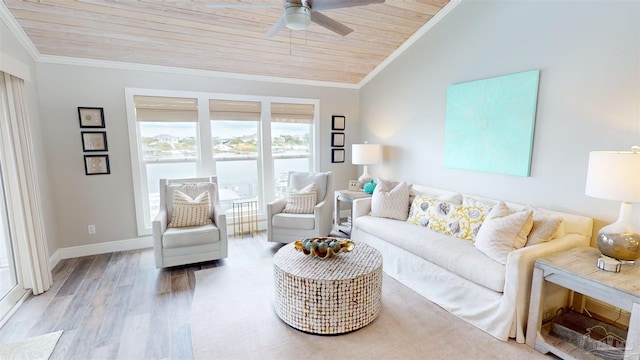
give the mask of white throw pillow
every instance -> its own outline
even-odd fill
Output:
[[[310,214],[314,212],[314,208],[316,204],[317,194],[317,187],[315,183],[312,183],[299,190],[290,189],[287,195],[287,201],[283,213],[306,214]]]
[[[533,210],[528,210],[517,212],[513,212],[503,201],[494,206],[487,216],[478,232],[475,243],[476,248],[494,260],[502,264],[506,264],[508,254],[512,251],[524,247],[527,240],[527,236],[530,232],[533,225]]]
[[[407,220],[409,205],[409,186],[406,182],[402,182],[393,188],[391,182],[382,181],[376,186],[372,195],[371,206],[371,216],[395,219],[404,221]]]
[[[526,246],[530,246],[549,241],[555,238],[562,237],[564,234],[563,224],[564,220],[561,216],[552,215],[531,207],[525,208],[533,210],[533,226],[530,233],[527,238]]]
[[[213,223],[209,217],[210,201],[208,191],[206,191],[193,198],[186,194],[178,190],[175,190],[173,196],[173,209],[172,218],[167,227],[174,228],[206,225]]]

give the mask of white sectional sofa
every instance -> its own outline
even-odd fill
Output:
[[[448,311],[503,341],[511,337],[524,344],[533,265],[536,258],[574,247],[590,245],[593,223],[592,218],[550,210],[537,209],[547,214],[559,215],[563,218],[562,233],[555,232],[558,237],[538,244],[522,247],[507,254],[505,264],[500,263],[479,250],[472,241],[462,239],[400,220],[371,215],[372,197],[353,201],[353,223],[351,238],[354,242],[364,242],[377,248],[383,255],[383,266],[386,273]],[[435,188],[413,185],[412,197],[417,194],[442,199],[458,199],[495,204],[498,200],[482,199]],[[546,299],[550,300],[545,306],[547,315],[553,314],[566,298],[566,292],[559,287],[549,289]],[[506,203],[510,209],[521,210],[526,205]]]

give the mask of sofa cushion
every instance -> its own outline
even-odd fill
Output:
[[[287,194],[286,203],[283,213],[304,214],[311,214],[314,212],[314,208],[317,203],[316,201],[317,197],[317,184],[312,183],[298,190],[294,188],[289,190]]]
[[[284,228],[306,230],[311,230],[315,228],[315,218],[314,214],[296,214],[279,213],[272,216],[272,221],[273,228]]]
[[[475,241],[476,236],[485,218],[489,211],[486,207],[458,205],[443,201],[437,201],[427,209],[428,224],[428,228],[442,233],[466,240]]]
[[[490,259],[474,247],[473,243],[405,222],[390,219],[367,216],[362,216],[355,219],[354,226],[361,230],[399,247],[481,286],[491,289],[497,292],[503,292],[505,279],[505,266]]]
[[[561,226],[565,220],[561,216],[549,214],[537,209],[530,207],[526,208],[533,210],[533,226],[530,233],[527,238],[526,246],[530,246],[549,241],[552,239],[560,237],[564,235],[564,230]]]
[[[505,265],[508,254],[512,251],[524,247],[529,233],[533,225],[533,210],[527,210],[516,212],[512,210],[503,202],[499,202],[491,211],[487,216],[478,233],[475,243],[475,247],[497,262]]]
[[[215,225],[211,224],[209,225],[193,227],[175,228],[168,228],[162,235],[162,244],[163,248],[176,248],[201,245],[214,243],[220,240],[219,230]]]
[[[178,190],[174,190],[173,201],[173,210],[171,219],[168,225],[169,228],[176,228],[207,225],[212,223],[210,216],[210,203],[209,192],[205,191],[194,198]]]
[[[401,182],[394,187],[391,182],[382,181],[376,186],[371,199],[371,216],[390,218],[405,221],[407,218],[409,207],[409,185],[405,182]]]

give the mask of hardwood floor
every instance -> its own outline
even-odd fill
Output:
[[[20,308],[0,330],[0,343],[5,343],[60,330],[64,331],[50,359],[192,359],[190,324],[190,312],[195,283],[194,271],[219,266],[232,266],[273,255],[283,245],[266,242],[266,233],[262,232],[255,237],[229,238],[229,255],[227,259],[171,268],[162,270],[155,269],[152,249],[135,250],[62,260],[53,270],[54,284],[50,290],[38,296],[30,296]]]

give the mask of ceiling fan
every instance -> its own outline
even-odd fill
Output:
[[[210,4],[206,7],[215,8],[235,8],[258,7],[284,7],[284,13],[272,27],[266,32],[265,37],[272,37],[285,27],[294,30],[306,30],[311,21],[325,28],[342,36],[345,36],[353,31],[351,28],[319,12],[318,11],[383,3],[386,0],[284,0],[284,5],[270,4],[263,4],[241,3],[232,4],[228,3],[222,4]]]

